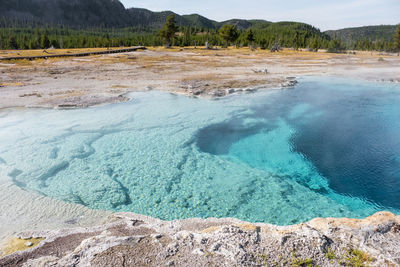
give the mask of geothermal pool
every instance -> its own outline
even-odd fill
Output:
[[[300,223],[316,217],[366,217],[381,209],[400,214],[400,85],[382,83],[378,84],[344,79],[310,77],[301,79],[299,85],[293,89],[260,91],[253,94],[233,96],[217,100],[198,99],[161,92],[134,93],[130,102],[77,110],[5,110],[0,112],[0,182],[10,181],[20,188],[56,199],[81,204],[93,209],[134,212],[168,220],[195,217],[232,217],[253,222],[264,222],[282,225]]]

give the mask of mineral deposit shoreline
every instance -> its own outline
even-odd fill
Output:
[[[234,49],[236,48],[209,50],[201,48],[174,48],[170,49],[160,48],[148,48],[147,50],[125,53],[88,56],[84,58],[52,58],[32,61],[20,60],[0,62],[0,109],[11,107],[46,108],[78,108],[118,102],[129,101],[127,94],[131,92],[154,90],[166,91],[191,96],[211,98],[237,93],[246,93],[264,89],[292,87],[296,83],[294,78],[312,75],[362,79],[368,81],[400,82],[400,57],[395,54],[386,54],[375,52],[359,52],[348,54],[335,54],[320,52],[293,51],[288,49],[275,53],[260,49],[252,50],[246,48]],[[22,51],[0,51],[4,57],[19,55]],[[37,55],[38,51],[24,51],[24,55],[29,54]],[[77,53],[74,49],[62,53]],[[80,52],[91,52],[85,50]]]
[[[165,221],[133,213],[114,213],[106,224],[90,227],[48,231],[26,232],[18,235],[2,248],[10,253],[15,252],[0,259],[0,266],[400,266],[400,217],[388,212],[379,212],[363,220],[342,218],[317,218],[305,223],[289,226],[278,226],[262,223],[250,223],[230,218],[217,219],[213,218],[205,219],[194,218],[183,220]],[[16,251],[24,246],[18,244],[25,244],[25,251]]]

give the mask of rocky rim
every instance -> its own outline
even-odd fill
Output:
[[[14,253],[0,259],[0,266],[319,266],[400,266],[400,217],[388,212],[379,212],[363,220],[342,218],[317,218],[302,224],[290,226],[278,226],[260,223],[250,223],[231,218],[219,219],[194,219],[166,221],[131,213],[117,213],[111,216],[109,222],[100,226],[51,231],[28,232],[18,235],[19,239],[44,238],[36,247]]]

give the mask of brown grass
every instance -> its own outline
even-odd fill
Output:
[[[260,228],[254,225],[250,224],[238,224],[240,225],[236,225],[243,230],[248,231],[257,231],[259,228],[260,230]]]
[[[204,81],[213,81],[227,79],[233,76],[229,75],[225,75],[212,73],[208,73],[206,74],[198,74],[190,75],[186,76],[181,79],[182,82],[197,81],[197,80]]]
[[[122,85],[118,84],[114,85],[112,85],[111,88],[118,89],[122,89],[131,88],[131,86]]]
[[[65,90],[67,91],[63,91],[53,92],[48,95],[53,96],[64,97],[67,96],[81,96],[85,94],[85,92],[77,90]]]
[[[235,80],[230,80],[221,84],[217,84],[214,88],[218,89],[235,88],[245,88],[259,86],[265,85],[269,82],[265,80],[241,80],[237,79]]]
[[[5,83],[0,83],[0,86],[4,87],[7,86],[11,86],[20,87],[26,85],[22,82],[3,82]]]
[[[203,233],[211,233],[216,231],[222,228],[220,227],[222,226],[213,226],[209,227],[205,229],[202,230]]]

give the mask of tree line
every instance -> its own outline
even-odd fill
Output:
[[[46,49],[51,47],[58,48],[78,48],[111,47],[144,45],[145,46],[159,46],[163,45],[184,47],[189,46],[224,46],[233,45],[237,47],[246,46],[268,49],[277,46],[297,49],[304,48],[314,51],[321,49],[326,49],[331,52],[341,52],[349,49],[354,50],[400,51],[400,26],[398,27],[393,41],[361,39],[355,40],[350,43],[345,43],[336,37],[332,38],[309,25],[300,23],[290,22],[276,23],[264,28],[250,28],[246,30],[239,29],[234,25],[224,25],[219,30],[190,27],[177,27],[173,14],[167,18],[165,25],[160,31],[146,31],[136,28],[119,28],[115,29],[101,28],[71,29],[67,27],[45,27],[41,26],[27,27],[8,27],[0,28],[0,49]]]

